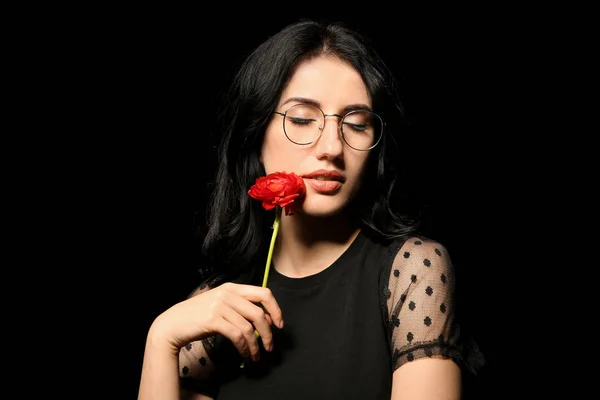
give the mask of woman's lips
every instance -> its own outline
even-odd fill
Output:
[[[331,193],[336,191],[342,186],[342,182],[333,180],[320,180],[309,178],[303,178],[305,182],[318,192],[325,193]]]

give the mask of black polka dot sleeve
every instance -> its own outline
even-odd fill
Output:
[[[192,342],[180,349],[179,356],[179,371],[181,387],[209,395],[214,396],[216,389],[211,381],[212,376],[215,369],[211,359],[212,349],[213,351],[215,336],[201,340]],[[189,297],[195,296],[211,289],[208,285],[204,284],[194,290]]]
[[[460,346],[460,329],[456,320],[454,299],[455,285],[455,276],[452,263],[445,247],[435,241],[416,238],[411,238],[402,245],[392,262],[387,289],[385,289],[389,335],[392,354],[392,366],[394,371],[405,363],[425,357],[451,358],[460,363],[462,358]]]

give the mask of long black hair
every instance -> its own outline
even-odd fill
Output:
[[[417,220],[393,208],[395,182],[398,176],[398,164],[397,134],[402,131],[403,109],[399,98],[395,79],[366,37],[342,23],[327,23],[309,20],[303,20],[287,26],[261,44],[244,60],[224,98],[223,110],[219,117],[221,141],[218,151],[219,158],[212,195],[208,204],[207,230],[204,236],[202,250],[213,273],[237,274],[255,263],[264,264],[274,213],[265,211],[260,204],[246,193],[258,177],[266,174],[259,158],[265,132],[282,92],[300,62],[325,54],[332,55],[348,62],[360,73],[371,96],[373,110],[383,117],[386,124],[382,140],[370,153],[361,189],[353,205],[357,223],[381,240],[388,240],[414,232],[417,228]]]

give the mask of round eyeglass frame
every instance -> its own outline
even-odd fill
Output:
[[[385,123],[381,116],[369,110],[364,109],[362,110],[354,110],[350,111],[344,115],[335,114],[327,114],[318,106],[311,104],[301,104],[295,104],[291,106],[284,112],[274,111],[274,113],[284,117],[282,123],[284,134],[289,141],[295,144],[303,146],[315,143],[321,136],[325,126],[326,117],[333,116],[340,118],[338,124],[338,133],[346,144],[353,149],[359,151],[368,151],[377,146],[383,136]],[[285,128],[285,122],[288,111],[297,106],[307,106],[316,108],[323,114],[323,127],[319,130],[319,134],[313,141],[306,143],[299,143],[291,139],[288,135]],[[368,112],[378,118],[381,123],[381,132],[376,142],[366,149],[358,149],[349,144],[344,135],[343,130],[343,122],[345,118],[357,112]]]

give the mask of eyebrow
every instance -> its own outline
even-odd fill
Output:
[[[317,101],[312,99],[300,97],[292,97],[285,100],[281,105],[282,106],[289,103],[293,102],[306,104],[315,106],[321,108],[321,104]],[[346,105],[343,109],[344,113],[347,113],[351,111],[360,110],[365,110],[372,111],[371,107],[365,104],[361,103],[354,104]]]

